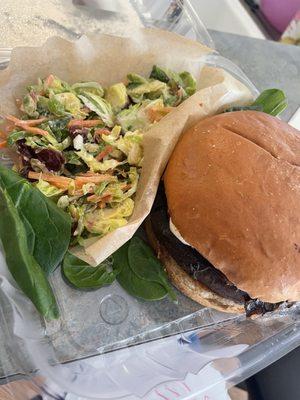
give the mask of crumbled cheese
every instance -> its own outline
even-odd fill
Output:
[[[77,135],[73,140],[73,145],[76,150],[82,150],[84,146],[83,137],[82,135]]]

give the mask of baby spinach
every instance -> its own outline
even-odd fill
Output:
[[[6,190],[16,208],[27,234],[27,243],[29,251],[40,265],[46,274],[51,273],[58,266],[67,250],[69,245],[71,234],[71,219],[69,215],[57,207],[51,200],[46,197],[26,180],[11,170],[0,165],[0,187]]]
[[[141,239],[134,237],[113,254],[114,264],[114,268],[117,272],[117,280],[122,287],[131,295],[135,297],[150,301],[159,300],[164,298],[169,294],[172,299],[175,299],[173,292],[168,283],[163,271],[162,267],[150,249]]]
[[[157,283],[164,287],[164,288],[169,295],[171,299],[176,300],[176,296],[170,285],[166,274],[164,270],[162,265],[154,254],[151,248],[141,239],[137,235],[131,239],[129,246],[128,253],[128,260],[131,268],[136,275],[141,279]]]
[[[129,241],[113,254],[114,262],[114,267],[118,272],[117,276],[117,280],[121,286],[125,289],[127,293],[135,297],[145,300],[151,301],[158,300],[162,299],[167,296],[167,292],[163,286],[157,283],[152,281],[139,278],[134,272],[131,268],[128,259]]]
[[[31,300],[39,312],[47,319],[56,319],[59,315],[57,304],[50,285],[47,280],[45,274],[29,250],[27,238],[27,232],[18,211],[13,202],[6,189],[0,186],[0,211],[1,215],[0,222],[0,236],[8,267],[14,279],[22,290]]]
[[[62,267],[62,271],[63,275],[68,282],[73,286],[80,289],[97,289],[102,287],[102,286],[111,284],[115,279],[117,271],[113,270],[114,271],[109,270],[111,263],[108,259],[103,262],[96,267],[93,267],[78,258],[69,252],[67,252],[64,258]]]
[[[67,282],[73,286],[80,289],[97,289],[112,283],[116,279],[122,287],[126,290],[128,294],[141,299],[151,301],[162,299],[169,295],[172,300],[176,300],[175,294],[171,288],[162,266],[148,245],[138,237],[134,237],[114,253],[112,257],[112,263],[110,258],[101,263],[97,267],[93,267],[73,255],[69,252],[65,255],[62,267],[62,273]],[[109,270],[112,266],[113,270]]]

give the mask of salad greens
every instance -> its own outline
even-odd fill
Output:
[[[115,279],[116,275],[115,271],[110,270],[112,263],[110,259],[105,260],[104,262],[100,264],[96,267],[92,267],[69,252],[67,252],[64,259],[62,266],[62,271],[63,275],[67,281],[77,288],[84,289],[98,289],[105,285],[111,284]]]
[[[20,162],[15,165],[16,172],[34,182],[34,186],[42,193],[70,215],[72,220],[72,243],[81,242],[82,238],[97,235],[101,237],[117,228],[126,224],[134,209],[134,200],[143,161],[143,137],[148,128],[162,118],[196,90],[196,81],[189,72],[178,73],[154,66],[149,78],[134,74],[128,74],[127,83],[119,82],[104,89],[98,82],[81,82],[70,84],[53,75],[38,80],[37,85],[29,85],[20,105],[21,119],[7,114],[6,119],[12,127],[5,144],[20,155]]]
[[[142,248],[139,253],[136,244],[129,250],[132,258],[137,257],[142,268],[132,267],[129,261],[129,269],[121,268],[117,252],[112,269],[107,261],[94,268],[79,260],[67,251],[70,243],[81,243],[81,239],[91,236],[102,236],[126,224],[134,209],[134,198],[137,188],[143,160],[143,137],[148,128],[162,118],[196,90],[196,80],[187,72],[177,73],[154,66],[149,78],[134,74],[128,74],[127,83],[119,82],[105,89],[97,82],[77,82],[72,85],[51,74],[46,79],[38,79],[37,84],[29,86],[19,106],[22,116],[18,118],[12,115],[5,116],[9,131],[6,141],[0,143],[0,148],[9,147],[18,154],[19,160],[14,167],[15,172],[0,165],[0,207],[2,212],[0,222],[0,235],[8,266],[15,280],[43,316],[48,319],[57,318],[59,314],[55,299],[46,277],[63,261],[62,274],[72,285],[82,289],[94,289],[113,282],[117,275],[127,289],[138,297],[154,300],[171,293],[160,264]],[[146,273],[148,267],[153,268],[152,274]],[[131,290],[129,280],[133,282]]]

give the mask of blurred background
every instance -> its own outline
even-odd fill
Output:
[[[58,35],[70,39],[75,39],[83,33],[94,32],[104,32],[122,35],[130,32],[140,25],[140,20],[137,14],[143,14],[143,10],[148,9],[151,3],[152,14],[150,18],[155,18],[155,8],[159,17],[163,8],[170,9],[170,2],[176,15],[177,3],[184,3],[184,0],[168,1],[170,0],[148,1],[135,0],[22,0],[22,2],[14,0],[1,0],[0,5],[0,45],[3,49],[19,45],[39,45],[49,36]],[[300,44],[299,14],[300,0],[197,0],[189,2],[205,26],[209,29],[241,35],[255,38],[277,40],[293,44]]]

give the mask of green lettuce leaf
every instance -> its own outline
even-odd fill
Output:
[[[92,93],[86,93],[83,95],[78,95],[78,96],[85,106],[87,107],[98,115],[102,120],[106,126],[111,127],[114,125],[114,116],[112,108],[110,104],[104,99]]]
[[[80,82],[72,85],[71,88],[77,94],[82,94],[91,93],[98,96],[103,97],[104,93],[104,91],[102,87],[99,83],[95,82]]]
[[[113,208],[97,209],[95,211],[88,213],[84,216],[84,224],[87,230],[92,233],[98,234],[102,236],[114,230],[127,224],[127,218],[132,214],[134,206],[134,200],[128,198]]]

